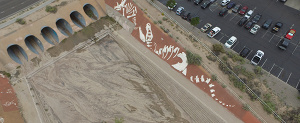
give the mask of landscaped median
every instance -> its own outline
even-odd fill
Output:
[[[195,85],[205,92],[217,102],[224,107],[231,111],[234,115],[240,119],[245,122],[260,122],[248,111],[243,109],[243,104],[241,103],[225,89],[216,81],[212,79],[210,74],[204,69],[200,66],[196,65],[188,64],[188,59],[187,55],[191,55],[192,54],[187,54],[186,50],[172,39],[166,32],[167,31],[161,29],[150,21],[140,8],[137,7],[135,3],[130,0],[106,0],[105,2],[133,23],[135,24],[135,28],[132,32],[132,35],[151,51],[159,57],[165,61],[177,71],[183,75]]]

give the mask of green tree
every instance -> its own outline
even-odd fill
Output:
[[[191,25],[195,26],[198,25],[200,20],[199,17],[195,17],[191,19]]]
[[[176,5],[176,1],[174,0],[171,0],[167,1],[167,2],[166,6],[172,8]]]
[[[201,65],[202,58],[197,54],[193,54],[193,53],[187,50],[186,52],[188,63],[189,64],[197,65]]]

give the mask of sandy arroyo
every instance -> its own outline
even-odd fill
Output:
[[[186,122],[188,121],[182,118],[180,113],[162,91],[150,80],[147,77],[141,70],[139,66],[132,63],[126,55],[120,48],[116,42],[111,39],[106,39],[84,50],[80,50],[61,59],[40,72],[32,76],[28,81],[33,84],[43,103],[46,112],[53,123],[57,122],[70,123],[98,123],[104,121],[109,122],[113,122],[115,118],[124,118],[126,122],[134,123],[147,122]]]

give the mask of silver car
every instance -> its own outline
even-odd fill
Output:
[[[260,28],[260,26],[256,24],[251,28],[250,33],[254,34],[258,33],[257,32]]]

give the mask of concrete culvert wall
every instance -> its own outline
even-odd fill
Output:
[[[87,15],[88,16],[92,19],[95,20],[99,19],[99,15],[96,9],[90,4],[85,4],[83,7],[84,11]]]
[[[82,28],[86,26],[86,22],[84,18],[79,12],[75,11],[73,11],[72,13],[71,11],[70,17],[73,23],[79,27]]]
[[[61,18],[56,21],[56,25],[59,31],[63,34],[67,36],[71,36],[73,33],[73,31],[69,23],[64,19]]]
[[[59,41],[57,33],[51,28],[47,26],[45,27],[43,27],[41,31],[41,33],[45,40],[49,43],[53,45],[56,45],[53,43],[57,42],[58,44]]]
[[[28,57],[26,53],[23,48],[16,44],[12,44],[8,46],[7,49],[8,55],[9,55],[11,59],[13,59],[16,63],[23,64],[23,63],[28,61]]]
[[[29,36],[26,36],[25,40],[24,38],[26,46],[34,53],[37,54],[39,54],[39,52],[43,52],[44,50],[44,49],[43,45],[39,39],[32,35],[27,35]]]

